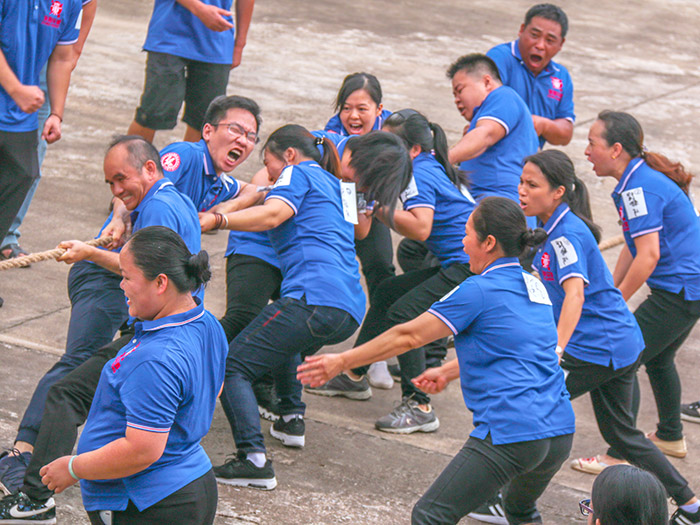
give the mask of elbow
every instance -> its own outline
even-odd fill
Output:
[[[415,237],[414,235],[414,239],[420,241],[424,242],[425,241],[430,237],[431,229],[429,228],[422,228],[417,231]]]

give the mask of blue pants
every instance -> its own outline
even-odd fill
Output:
[[[305,405],[301,400],[301,385],[296,378],[296,369],[301,359],[318,351],[322,346],[340,343],[352,335],[359,325],[349,313],[335,307],[307,305],[306,300],[284,297],[264,307],[260,314],[231,342],[226,365],[226,373],[221,402],[233,432],[234,440],[239,451],[250,452],[265,452],[264,440],[261,430],[256,400],[252,387],[254,381],[267,373],[272,373],[280,401],[280,411],[282,415],[305,413]]]
[[[73,265],[69,273],[68,282],[68,292],[71,303],[71,312],[65,353],[55,365],[40,380],[20,424],[17,440],[27,442],[34,445],[41,423],[48,391],[51,386],[89,358],[100,348],[111,342],[116,332],[127,318],[127,307],[123,291],[119,287],[121,277],[91,262],[82,261]]]

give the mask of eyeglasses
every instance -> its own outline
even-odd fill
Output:
[[[579,502],[579,506],[581,514],[585,516],[589,516],[588,515],[593,513],[593,510],[591,506],[591,499],[584,499]]]
[[[227,130],[230,135],[235,137],[239,137],[241,136],[245,137],[247,141],[254,144],[258,142],[259,139],[257,133],[253,131],[248,131],[239,124],[234,122],[232,123],[220,122],[214,126],[227,126]]]

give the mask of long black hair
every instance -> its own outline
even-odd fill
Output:
[[[525,163],[531,163],[538,167],[553,190],[561,186],[565,189],[563,199],[569,206],[572,212],[580,218],[588,227],[598,243],[601,238],[601,229],[593,222],[588,191],[586,186],[576,175],[573,163],[566,154],[558,150],[544,150],[523,159]]]
[[[412,163],[404,142],[395,134],[383,131],[373,131],[367,134],[349,138],[345,149],[351,153],[350,167],[354,169],[356,186],[367,194],[368,200],[373,200],[388,210],[387,217],[392,218],[399,196],[409,184],[412,176]]]
[[[528,228],[525,216],[518,204],[510,199],[502,197],[486,197],[479,204],[471,216],[476,234],[481,243],[490,235],[494,237],[506,257],[516,257],[521,255],[526,248],[539,245],[547,239],[547,233],[539,227],[534,230]]]
[[[381,86],[375,75],[363,72],[356,72],[346,76],[338,92],[335,103],[335,111],[338,112],[341,110],[347,99],[351,94],[358,90],[365,90],[378,107],[382,101],[382,91]]]
[[[203,250],[196,254],[192,254],[183,240],[175,231],[164,226],[149,226],[136,231],[125,246],[133,256],[135,264],[149,281],[153,281],[161,274],[165,274],[180,293],[193,292],[208,282],[211,277],[208,253]]]
[[[436,160],[442,165],[449,179],[461,190],[462,186],[468,186],[468,180],[465,174],[453,166],[448,159],[448,149],[446,136],[440,125],[429,121],[424,115],[412,109],[404,109],[394,113],[385,121],[383,128],[401,137],[406,143],[409,149],[418,144],[423,152],[434,152]]]
[[[316,161],[327,171],[340,178],[340,163],[337,150],[331,141],[322,137],[316,137],[310,133],[307,129],[302,126],[294,124],[288,124],[276,130],[269,136],[263,147],[263,152],[266,150],[279,158],[283,158],[284,152],[290,147],[296,149],[303,155]],[[323,155],[317,148],[320,144],[323,148]]]

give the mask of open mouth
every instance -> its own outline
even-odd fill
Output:
[[[362,132],[363,128],[363,124],[361,123],[348,123],[348,132],[352,134],[358,134]]]
[[[519,204],[521,208],[521,209],[525,209],[527,205],[526,203],[525,203],[521,200],[519,203]]]
[[[237,162],[240,158],[242,154],[242,151],[236,148],[234,148],[228,152],[227,157],[228,160],[233,163]]]
[[[537,66],[541,65],[543,61],[543,57],[541,55],[535,54],[531,54],[530,57],[530,63],[535,66]]]

